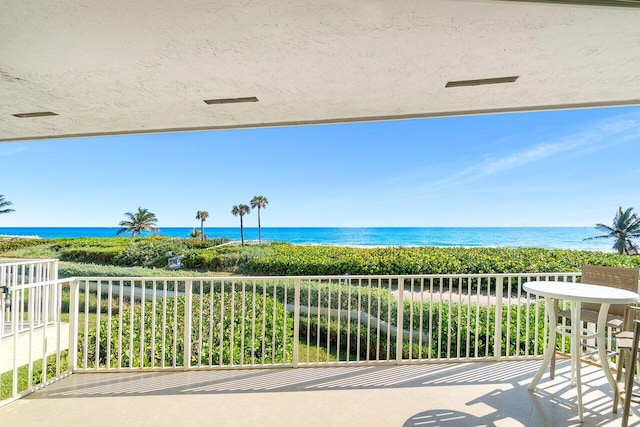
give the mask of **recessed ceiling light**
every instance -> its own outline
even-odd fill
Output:
[[[232,98],[216,99],[212,99],[204,100],[205,103],[210,105],[213,104],[226,104],[235,103],[254,102],[258,102],[258,98],[256,97],[243,97],[239,98]]]
[[[58,114],[53,112],[47,111],[43,112],[41,112],[23,113],[13,114],[13,116],[20,118],[31,118],[38,117],[53,116],[57,116]]]
[[[491,78],[483,79],[467,80],[457,81],[453,81],[447,82],[446,87],[457,87],[472,86],[494,84],[508,83],[515,82],[519,76],[510,76],[508,77]]]

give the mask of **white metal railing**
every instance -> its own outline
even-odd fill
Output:
[[[6,315],[8,313],[6,309],[9,305],[9,298],[10,296],[9,289],[21,286],[23,290],[25,285],[46,282],[57,279],[58,271],[58,260],[52,259],[47,259],[43,260],[34,260],[4,263],[0,263],[0,292],[3,292],[3,298],[0,306],[4,309],[5,313],[4,320],[0,325],[0,339],[25,330],[34,325],[42,326],[47,319],[44,315],[45,307],[41,305],[44,298],[38,295],[34,300],[38,302],[38,305],[34,306],[31,311],[26,311],[24,307],[20,306],[21,312],[17,314],[15,323],[13,317]],[[56,321],[57,314],[51,307],[47,307],[49,315],[54,317],[48,321]],[[39,292],[42,288],[37,287],[31,292]],[[54,301],[50,297],[48,301]]]
[[[70,307],[70,363],[74,372],[95,371],[150,370],[234,367],[303,366],[317,364],[391,363],[397,364],[423,361],[492,360],[539,357],[549,329],[542,304],[522,290],[522,284],[531,280],[576,281],[580,273],[543,273],[539,274],[506,274],[363,276],[172,278],[78,278],[71,284]]]
[[[69,287],[73,280],[48,280],[43,272],[41,276],[31,274],[29,280],[19,281],[12,280],[9,286],[0,288],[0,300],[4,306],[0,313],[0,323],[6,327],[0,341],[0,373],[2,384],[1,406],[68,374],[68,349],[69,337],[68,324],[63,322],[62,311],[64,295],[69,295]],[[40,265],[34,265],[32,272],[37,272]]]
[[[10,375],[11,393],[0,398],[0,406],[72,372],[230,368],[360,364],[364,363],[397,364],[431,361],[457,361],[535,358],[542,354],[548,328],[543,304],[522,290],[523,283],[533,280],[577,281],[581,273],[291,277],[81,278],[58,280],[47,275],[27,274],[40,282],[19,281],[14,270],[2,275],[13,279],[0,295],[6,306],[0,313],[0,321],[23,325],[0,340],[0,359]],[[51,275],[58,265],[42,266]]]

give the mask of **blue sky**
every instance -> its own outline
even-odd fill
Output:
[[[598,222],[610,223],[618,206],[640,208],[640,107],[628,107],[442,118],[369,123],[107,137],[0,143],[0,193],[13,202],[16,212],[0,216],[0,227],[73,226],[117,226],[127,212],[142,206],[155,213],[160,227],[197,226],[196,210],[208,210],[207,227],[237,227],[238,219],[230,214],[233,204],[248,203],[254,195],[265,195],[271,203],[262,214],[263,226],[285,227],[324,226],[590,226]],[[253,213],[245,220],[248,226],[256,226],[257,217]]]

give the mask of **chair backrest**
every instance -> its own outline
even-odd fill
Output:
[[[628,268],[612,267],[589,265],[584,265],[582,269],[581,283],[594,284],[629,290],[637,293],[640,291],[639,282],[639,269],[635,268]],[[625,305],[610,305],[609,314],[617,315],[621,317],[625,315]],[[600,306],[599,304],[585,304],[581,305],[583,309],[598,311]]]

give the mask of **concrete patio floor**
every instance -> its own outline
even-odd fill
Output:
[[[578,423],[575,388],[569,386],[569,361],[563,360],[559,362],[556,379],[550,382],[546,374],[535,392],[528,392],[527,387],[541,361],[450,363],[392,366],[326,367],[287,369],[228,370],[148,373],[75,374],[0,409],[0,426],[271,426],[512,426],[620,426],[621,414],[611,413],[612,393],[600,369],[583,364],[583,398],[585,409],[584,424]],[[640,418],[634,414],[631,425],[640,425]]]

